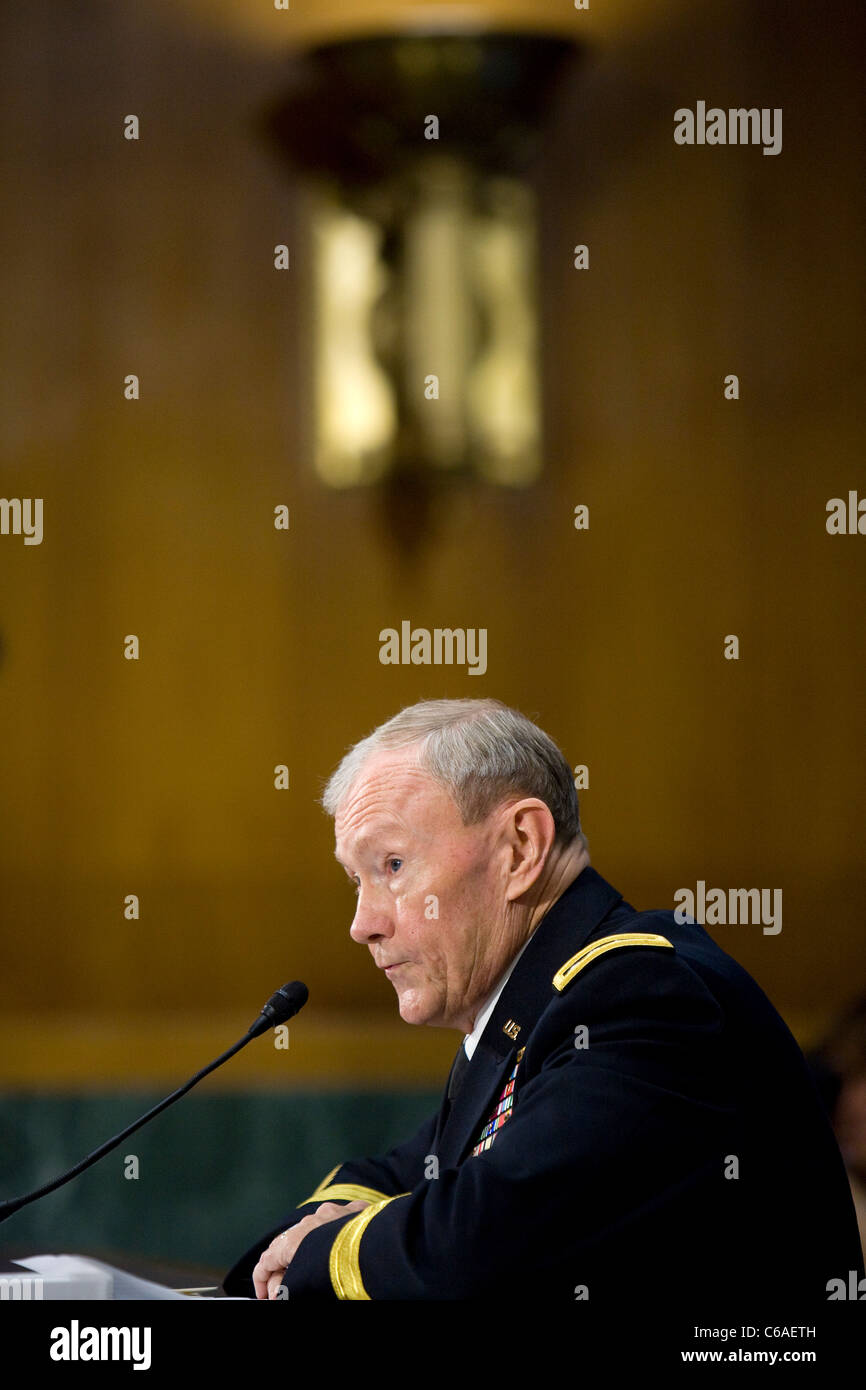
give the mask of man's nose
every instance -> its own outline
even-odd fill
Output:
[[[386,908],[374,901],[372,895],[361,890],[358,895],[355,914],[349,933],[353,940],[362,944],[375,940],[388,937],[393,933],[393,924]]]

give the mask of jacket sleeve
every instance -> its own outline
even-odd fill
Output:
[[[722,1019],[718,1003],[699,977],[681,960],[652,953],[625,971],[621,962],[602,958],[545,1011],[528,1040],[512,1114],[488,1150],[396,1194],[391,1189],[364,1211],[312,1231],[302,1242],[283,1282],[290,1296],[348,1299],[459,1299],[496,1296],[513,1286],[517,1272],[531,1270],[548,1282],[567,1270],[573,1286],[627,1226],[692,1188],[721,1187],[725,1138],[729,1138],[732,1113],[720,1050]],[[575,1029],[584,1024],[589,1045],[578,1047]]]
[[[239,1297],[256,1297],[250,1276],[260,1255],[277,1236],[314,1211],[323,1202],[348,1202],[362,1200],[372,1204],[405,1190],[409,1184],[408,1173],[417,1174],[419,1161],[429,1150],[436,1128],[436,1115],[426,1120],[413,1138],[404,1144],[396,1146],[382,1157],[353,1159],[332,1169],[309,1196],[275,1226],[261,1236],[234,1264],[223,1280],[225,1293]]]

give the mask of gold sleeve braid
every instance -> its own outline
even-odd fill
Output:
[[[337,1165],[323,1180],[312,1194],[303,1202],[297,1205],[302,1206],[315,1202],[319,1203],[327,1201],[345,1201],[361,1200],[374,1203],[379,1201],[387,1195],[374,1189],[351,1183],[340,1183],[332,1184],[331,1180],[338,1171],[341,1165]]]
[[[346,1223],[337,1234],[331,1249],[329,1261],[329,1272],[332,1285],[338,1299],[345,1301],[372,1301],[364,1286],[360,1270],[359,1255],[361,1239],[368,1225],[380,1211],[398,1197],[386,1197],[372,1205]],[[405,1193],[399,1196],[410,1195]]]

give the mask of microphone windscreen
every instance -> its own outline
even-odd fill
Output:
[[[296,1014],[308,1000],[308,988],[303,982],[295,981],[286,984],[272,995],[263,1008],[259,1017],[247,1032],[252,1037],[261,1036],[264,1032],[281,1024]]]
[[[264,1009],[272,1011],[272,1024],[276,1025],[283,1022],[297,1014],[306,1003],[309,996],[308,988],[302,981],[294,981],[286,984],[273,994]]]

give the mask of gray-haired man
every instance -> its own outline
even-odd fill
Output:
[[[840,1156],[797,1044],[759,987],[697,924],[677,925],[672,912],[637,913],[590,865],[569,764],[546,734],[495,700],[441,700],[412,705],[351,750],[329,782],[322,802],[335,819],[337,858],[357,889],[351,937],[368,948],[395,988],[404,1021],[456,1028],[465,1034],[440,1107],[414,1138],[383,1156],[341,1163],[301,1206],[246,1254],[226,1278],[226,1291],[273,1298],[438,1299],[499,1297],[517,1270],[524,1295],[584,1300],[612,1310],[626,1296],[735,1305],[755,1296],[805,1308],[826,1297],[826,1282],[860,1266],[856,1220]]]

